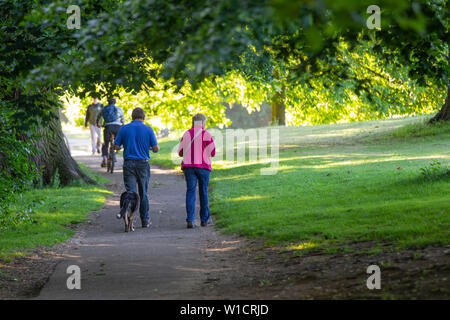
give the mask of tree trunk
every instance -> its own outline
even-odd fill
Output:
[[[43,182],[46,185],[51,184],[54,180],[57,172],[61,185],[67,185],[76,180],[82,180],[86,183],[96,185],[97,183],[86,175],[80,168],[76,162],[71,156],[65,142],[58,110],[57,112],[57,116],[48,123],[46,127],[39,130],[38,133],[40,137],[36,144],[36,147],[38,151],[33,160],[38,168],[41,168],[41,174]]]
[[[280,92],[275,92],[274,96],[272,98],[272,125],[282,125],[282,126],[286,125],[285,118],[285,86],[283,83],[282,87],[282,91]]]
[[[272,98],[272,125],[280,125],[285,126],[285,85],[284,81],[280,81],[280,71],[277,67],[273,71],[273,76],[276,81],[275,83],[281,83],[281,90],[276,90]]]
[[[449,103],[450,97],[450,86],[448,86],[447,91],[447,96],[445,100],[445,102],[441,109],[429,122],[432,123],[439,121],[450,121],[450,108]]]

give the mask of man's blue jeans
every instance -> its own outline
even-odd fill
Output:
[[[140,197],[140,208],[139,206],[140,217],[143,224],[150,220],[149,211],[148,186],[150,178],[150,165],[148,161],[143,161],[125,160],[123,167],[123,175],[125,187],[127,191],[131,191],[138,192]]]
[[[187,222],[194,222],[195,220],[196,189],[197,185],[197,180],[199,185],[200,207],[200,216],[201,222],[208,222],[210,215],[208,195],[208,187],[210,175],[211,172],[209,170],[200,168],[192,167],[184,167],[184,173],[187,185],[186,200]]]

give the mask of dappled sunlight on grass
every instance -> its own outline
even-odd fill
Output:
[[[306,165],[300,166],[303,168],[308,168],[321,169],[334,167],[339,166],[347,166],[367,164],[375,163],[388,162],[408,161],[415,160],[419,160],[446,159],[450,159],[450,156],[440,155],[428,155],[426,156],[415,157],[407,156],[397,156],[384,158],[368,159],[354,160],[356,159],[346,161],[334,162],[330,161],[326,164],[318,165]]]
[[[33,222],[8,229],[2,232],[2,236],[0,239],[0,253],[9,256],[19,249],[30,249],[38,246],[53,245],[61,241],[67,240],[74,232],[65,226],[82,223],[91,211],[97,210],[105,204],[105,199],[111,192],[105,189],[95,186],[83,185],[81,186],[70,186],[63,188],[52,188],[34,189],[25,193],[22,198],[17,200],[10,208],[13,211],[22,211],[29,208],[33,208],[30,216]]]
[[[240,181],[246,177],[248,176],[247,172],[246,174],[236,175],[231,175],[225,176],[223,175],[219,177],[214,177],[214,180],[215,182],[227,180],[232,180],[239,179]]]
[[[300,250],[311,249],[317,247],[318,245],[316,242],[308,241],[304,242],[302,242],[288,245],[287,247],[286,245],[286,249],[290,251],[296,251]]]
[[[337,163],[334,161],[339,160],[348,159],[363,158],[367,158],[370,156],[367,154],[361,155],[349,153],[350,154],[341,154],[337,155],[327,154],[316,155],[300,156],[294,156],[282,158],[278,159],[280,163],[285,162],[290,162],[302,160],[314,160],[312,161],[307,161],[310,162],[315,162],[319,161],[329,163]],[[378,157],[382,158],[382,155]],[[302,167],[306,167],[303,164]]]
[[[266,199],[270,197],[266,196],[256,195],[249,196],[251,195],[245,195],[247,196],[243,196],[235,198],[230,199],[230,201],[237,202],[241,201],[256,200]]]
[[[330,124],[310,126],[292,127],[271,127],[276,128],[280,131],[280,143],[283,144],[293,143],[297,144],[304,143],[313,143],[317,142],[324,143],[332,141],[334,142],[338,139],[352,140],[352,138],[360,134],[379,133],[394,130],[406,124],[422,121],[422,119],[429,118],[426,116],[421,116],[417,117],[408,117],[396,119],[390,119],[339,124]]]
[[[344,243],[350,241],[388,241],[405,247],[435,244],[448,244],[450,240],[450,210],[448,198],[450,191],[450,180],[445,176],[431,181],[423,180],[421,169],[429,165],[431,160],[439,159],[443,168],[449,165],[450,155],[450,137],[446,132],[433,129],[433,134],[416,138],[406,137],[392,139],[392,130],[419,121],[421,117],[344,124],[303,127],[269,127],[279,130],[280,144],[277,171],[275,175],[261,175],[261,168],[270,167],[269,163],[262,161],[249,161],[247,149],[245,161],[238,163],[219,158],[213,159],[213,169],[211,185],[211,212],[217,216],[216,226],[224,232],[265,239],[269,241],[292,244],[292,250],[307,250],[331,243]],[[161,159],[167,159],[166,151],[162,151]],[[167,141],[167,148],[176,143]]]
[[[361,130],[357,128],[353,128],[355,129],[349,129],[337,130],[329,131],[326,133],[308,134],[302,137],[306,139],[311,138],[313,139],[322,138],[326,139],[330,137],[341,137],[343,138],[350,135],[354,135],[361,132]]]
[[[212,212],[217,214],[216,225],[225,232],[254,237],[262,237],[271,241],[297,241],[303,239],[298,249],[302,250],[330,241],[334,242],[383,240],[407,247],[434,244],[445,244],[449,242],[450,218],[448,202],[450,187],[448,178],[426,183],[421,177],[421,168],[429,164],[431,159],[440,159],[444,166],[450,158],[449,148],[442,148],[442,144],[450,142],[450,137],[442,135],[425,140],[398,141],[358,145],[340,145],[323,147],[321,143],[312,149],[292,148],[281,150],[277,175],[269,176],[260,176],[261,164],[243,164],[232,167],[222,167],[214,172],[214,186],[212,196]]]

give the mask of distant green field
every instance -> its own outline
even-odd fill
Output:
[[[257,163],[233,163],[229,161],[213,161],[211,201],[211,210],[216,216],[216,225],[224,232],[266,239],[271,243],[291,243],[294,247],[301,248],[374,240],[389,242],[402,247],[450,244],[450,123],[431,127],[425,124],[426,117],[418,117],[343,124],[302,127],[273,127],[279,130],[280,143],[278,172],[274,175],[261,175],[260,169],[268,165]],[[161,152],[152,158],[151,162],[175,168],[170,153],[179,139],[165,139],[160,142]]]

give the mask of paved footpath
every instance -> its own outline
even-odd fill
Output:
[[[220,273],[225,270],[214,269],[206,255],[208,241],[215,241],[217,236],[212,226],[187,229],[185,219],[185,182],[183,176],[175,171],[152,166],[149,192],[150,200],[150,213],[153,223],[150,228],[142,228],[138,217],[135,232],[125,234],[122,220],[118,220],[115,216],[118,211],[120,194],[124,191],[122,176],[122,156],[118,157],[117,170],[112,174],[107,174],[105,169],[99,166],[101,159],[98,155],[92,156],[86,148],[90,144],[87,140],[71,139],[72,154],[77,161],[83,163],[94,171],[108,177],[111,181],[105,186],[115,193],[108,198],[105,207],[91,214],[90,219],[92,223],[84,227],[70,242],[63,259],[57,266],[53,274],[36,299],[203,299],[201,285],[207,281],[210,273]],[[66,284],[68,276],[66,272],[69,265],[78,265],[81,270],[81,290],[68,290]]]

